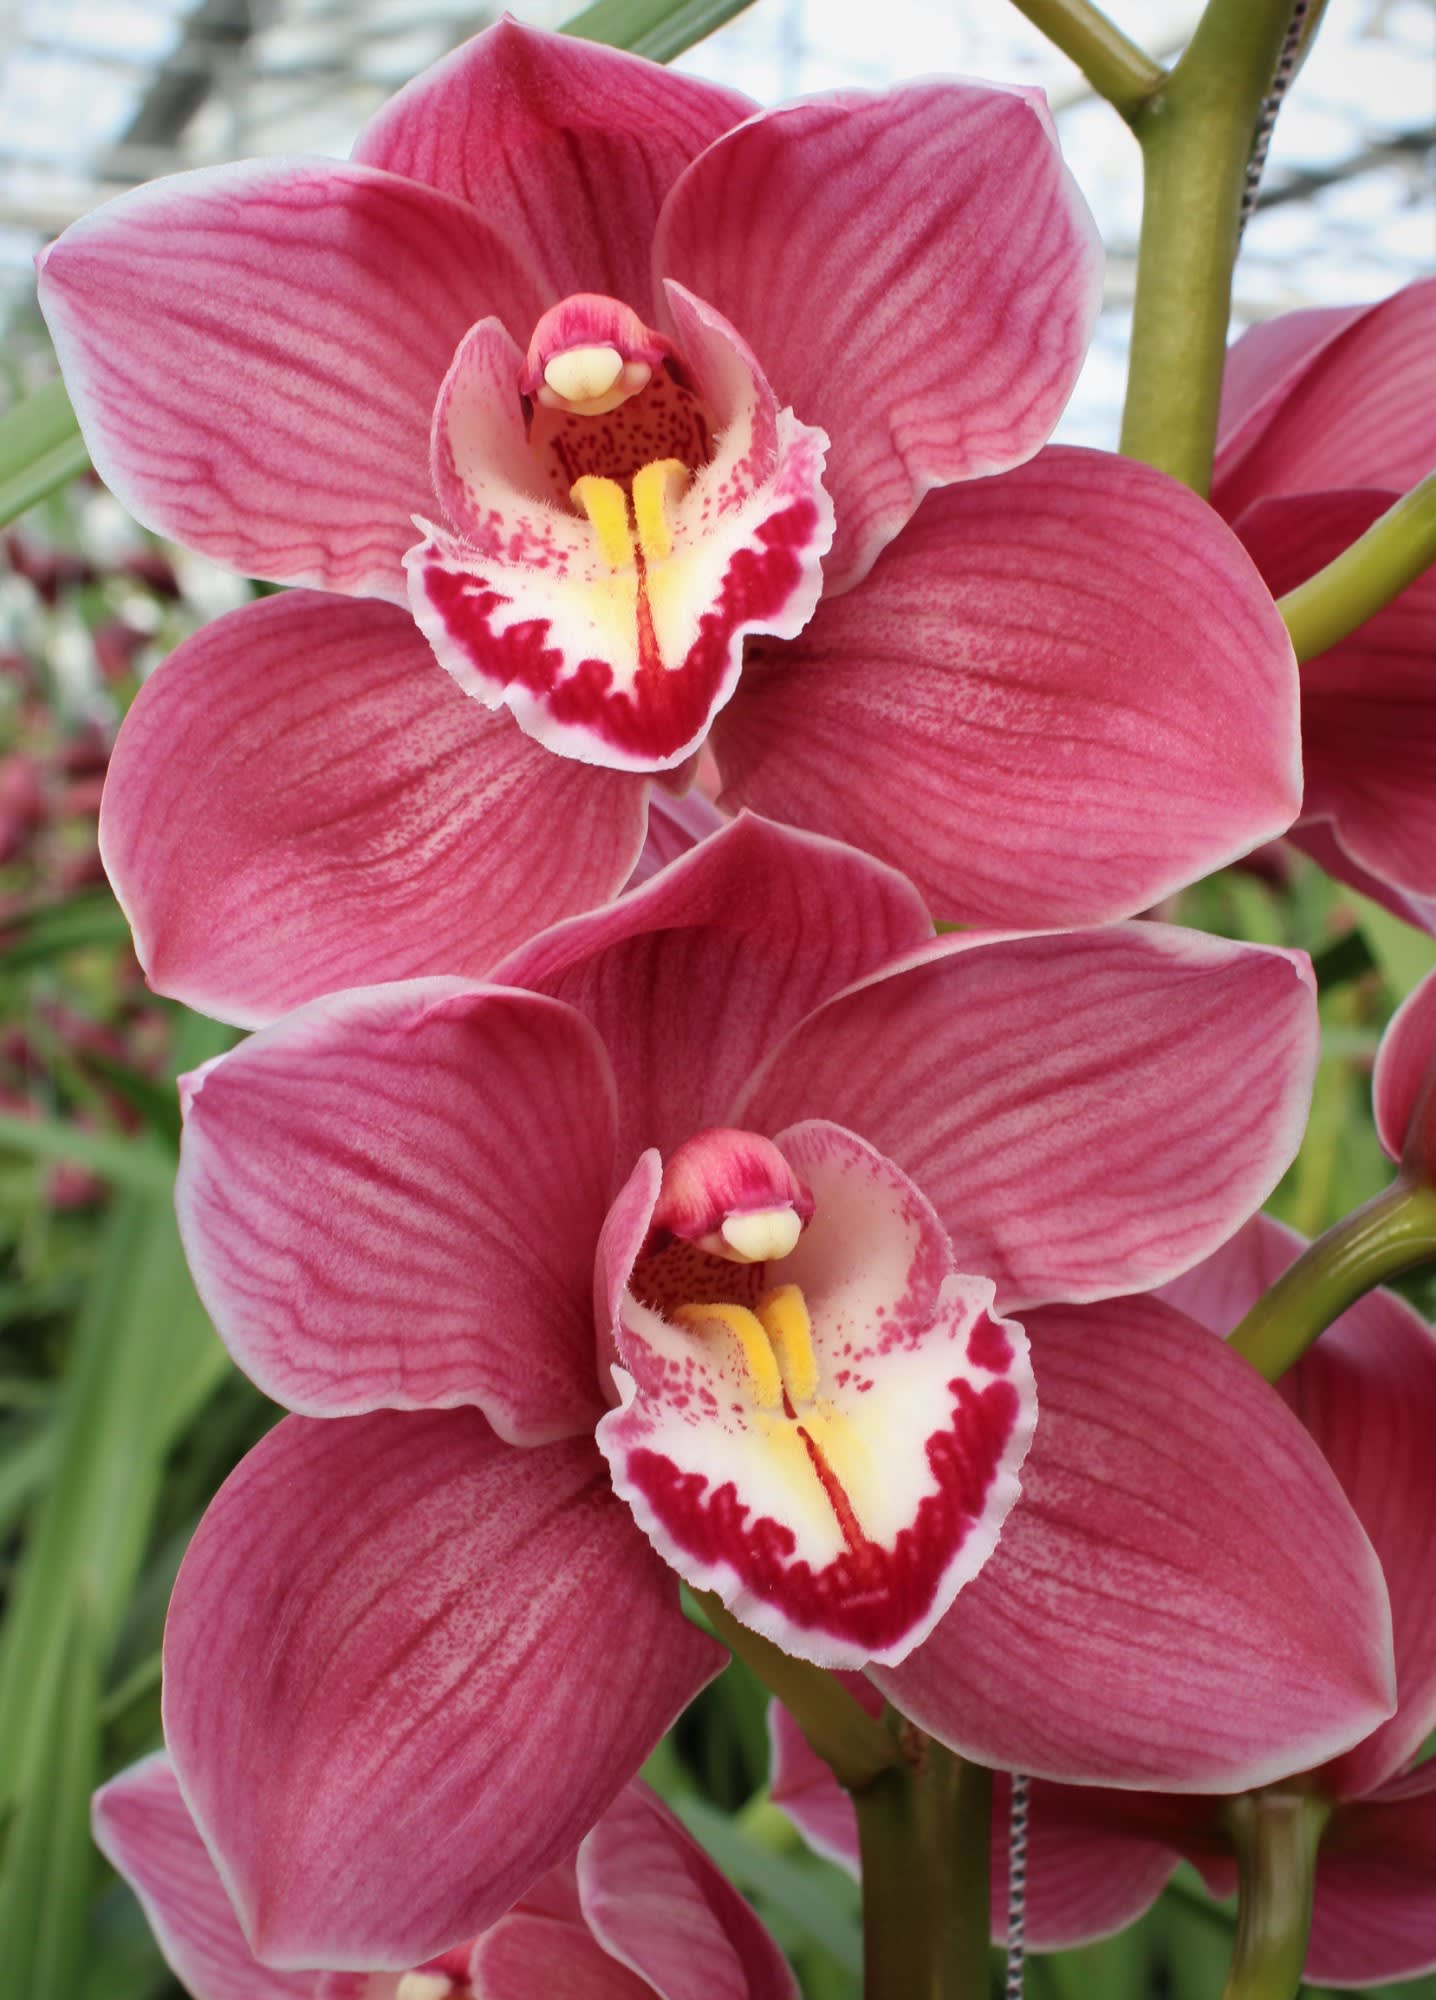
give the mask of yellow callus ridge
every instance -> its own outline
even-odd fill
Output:
[[[819,1369],[813,1345],[810,1316],[800,1287],[785,1283],[766,1292],[757,1300],[756,1311],[735,1303],[721,1302],[684,1304],[671,1314],[674,1324],[696,1331],[715,1326],[730,1335],[738,1347],[755,1401],[761,1409],[775,1411],[782,1408],[784,1388],[794,1404],[809,1404],[818,1391]]]
[[[801,1288],[790,1282],[767,1291],[757,1300],[756,1315],[773,1348],[789,1395],[795,1403],[807,1403],[816,1395],[819,1381],[818,1365],[812,1342],[811,1320]]]
[[[682,1305],[671,1316],[677,1325],[698,1330],[714,1324],[729,1333],[738,1345],[756,1402],[763,1409],[779,1409],[782,1402],[782,1377],[767,1332],[757,1316],[747,1308],[737,1304],[715,1302]]]
[[[570,499],[586,516],[593,525],[601,553],[611,569],[620,569],[632,566],[634,559],[633,539],[629,521],[628,500],[624,489],[616,480],[585,474],[570,489]]]
[[[632,486],[634,510],[640,548],[646,560],[652,562],[665,560],[672,553],[673,545],[669,514],[684,490],[689,477],[688,468],[675,457],[648,463],[633,475]]]
[[[633,475],[630,512],[630,494],[620,481],[597,475],[584,475],[570,487],[570,500],[592,523],[603,559],[613,571],[635,567],[635,523],[638,548],[648,564],[664,561],[674,552],[670,513],[688,482],[689,470],[681,461],[671,458],[650,462]]]

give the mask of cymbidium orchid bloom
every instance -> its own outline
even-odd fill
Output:
[[[1113,1296],[1156,1285],[1209,1252],[1258,1204],[1298,1144],[1315,1047],[1308,969],[1295,955],[1142,924],[1053,936],[934,937],[912,887],[858,852],[742,816],[604,910],[567,920],[512,956],[490,985],[438,978],[329,996],[272,1025],[189,1080],[177,1206],[196,1282],[236,1361],[290,1410],[215,1498],[180,1571],[166,1639],[166,1740],[255,1951],[275,1965],[412,1966],[485,1927],[584,1834],[721,1656],[678,1608],[680,1575],[799,1657],[863,1670],[922,1726],[968,1753],[1069,1779],[1200,1788],[1252,1785],[1341,1750],[1390,1710],[1389,1638],[1376,1559],[1313,1444],[1249,1368],[1166,1306]]]
[[[1430,392],[1431,357],[1436,348],[1436,280],[1428,278],[1373,306],[1298,311],[1250,329],[1234,346],[1228,361],[1212,498],[1248,548],[1276,595],[1293,589],[1338,555],[1436,464],[1436,402]],[[1436,571],[1428,571],[1349,637],[1301,666],[1305,793],[1301,819],[1290,837],[1334,875],[1421,927],[1436,933],[1436,696],[1431,673],[1436,615]]]
[[[1299,800],[1294,664],[1284,632],[1247,556],[1212,511],[1160,473],[1100,452],[1039,451],[1072,388],[1098,300],[1100,249],[1037,92],[958,80],[820,97],[772,111],[633,57],[503,22],[415,80],[369,125],[351,162],[261,162],[185,174],[124,196],[69,229],[42,259],[40,294],[95,464],[139,519],[247,573],[307,586],[230,614],[181,647],[144,689],[119,739],[104,813],[103,850],[154,985],[246,1026],[342,985],[439,972],[479,976],[538,927],[617,891],[638,855],[651,781],[681,790],[705,739],[719,760],[726,800],[859,843],[905,868],[939,916],[1054,927],[1127,915],[1287,826]]]
[[[1279,1385],[1283,1398],[1317,1443],[1378,1552],[1389,1590],[1396,1650],[1397,1710],[1362,1742],[1275,1789],[1301,1792],[1331,1809],[1319,1846],[1307,1978],[1344,1987],[1402,1978],[1436,1966],[1436,1761],[1412,1763],[1436,1723],[1436,1598],[1430,1589],[1430,1553],[1436,1530],[1436,1336],[1411,1308],[1390,1292],[1378,1290],[1340,1317]],[[1159,1894],[1180,1857],[1195,1863],[1217,1896],[1237,1887],[1228,1799],[1066,1786],[1038,1781],[1030,1789],[1026,1935],[1039,1950],[1087,1943],[1134,1922]],[[1199,1268],[1164,1288],[1165,1299],[1224,1335],[1299,1252],[1301,1239],[1268,1217],[1258,1217]],[[773,1710],[774,1795],[818,1848],[856,1868],[858,1839],[851,1804],[806,1745],[789,1715]],[[994,1928],[1006,1924],[1007,1788],[1002,1780],[995,1804],[992,1856]]]
[[[565,2000],[797,2000],[797,1986],[780,1950],[749,1907],[659,1800],[644,1785],[629,1785],[580,1843],[575,1853],[531,1886],[521,1900],[477,1938],[407,1971],[278,1970],[253,1956],[165,1755],[157,1754],[124,1771],[95,1794],[92,1817],[97,1844],[138,1895],[168,1963],[194,2000]]]

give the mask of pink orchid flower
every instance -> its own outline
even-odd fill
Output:
[[[1326,565],[1436,465],[1436,401],[1431,394],[1432,355],[1436,350],[1435,278],[1416,283],[1375,306],[1296,311],[1251,329],[1232,347],[1224,391],[1212,502],[1235,527],[1275,594],[1282,595]],[[1301,667],[1302,731],[1306,776],[1302,818],[1290,837],[1332,874],[1420,927],[1436,933],[1436,701],[1431,673],[1436,622],[1436,571],[1429,571],[1345,640]]]
[[[215,1866],[185,1803],[169,1760],[160,1752],[129,1768],[96,1792],[92,1810],[96,1843],[137,1894],[170,1967],[195,2000],[557,2000],[564,1994],[591,2000],[798,2000],[797,1984],[778,1947],[750,1908],[660,1801],[642,1784],[629,1785],[568,1858],[533,1885],[519,1902],[476,1939],[404,1973],[273,1969],[252,1955]]]
[[[559,924],[508,960],[494,985],[433,979],[330,996],[271,1026],[189,1079],[177,1208],[197,1284],[238,1364],[293,1411],[232,1474],[200,1526],[178,1579],[166,1640],[166,1733],[192,1812],[221,1864],[252,1948],[275,1964],[412,1965],[485,1927],[585,1833],[722,1656],[679,1609],[680,1575],[802,1658],[863,1669],[920,1724],[966,1753],[1071,1779],[1204,1789],[1258,1783],[1343,1748],[1390,1710],[1389,1639],[1376,1560],[1316,1448],[1256,1375],[1167,1306],[1113,1295],[1156,1285],[1206,1254],[1259,1203],[1299,1143],[1316,1041],[1308,969],[1296,955],[1142,923],[1073,934],[934,938],[912,887],[858,852],[743,815],[606,909]]]
[[[184,174],[123,196],[69,229],[41,260],[40,295],[96,465],[138,518],[246,573],[306,585],[222,618],[178,650],[141,693],[115,752],[103,824],[104,853],[154,985],[246,1026],[345,985],[439,972],[479,976],[546,922],[605,900],[633,868],[652,781],[680,790],[705,739],[720,764],[726,800],[863,845],[902,866],[944,918],[1053,927],[1126,915],[1286,827],[1299,801],[1295,674],[1286,637],[1248,557],[1212,511],[1162,475],[1100,452],[1039,450],[1073,387],[1098,300],[1101,250],[1037,92],[956,80],[831,95],[768,111],[687,75],[507,21],[482,34],[403,90],[361,135],[353,162],[265,161]]]
[[[1333,1809],[1319,1848],[1307,1979],[1346,1987],[1399,1979],[1436,1967],[1436,1761],[1413,1763],[1436,1721],[1436,1600],[1430,1588],[1430,1552],[1436,1532],[1436,1341],[1430,1328],[1393,1292],[1371,1293],[1339,1319],[1281,1383],[1281,1395],[1317,1443],[1379,1554],[1389,1591],[1395,1640],[1398,1705],[1394,1714],[1354,1747],[1302,1775],[1298,1785],[1328,1799]],[[1072,1787],[1038,1780],[1030,1788],[1027,1936],[1037,1949],[1054,1950],[1089,1942],[1132,1924],[1158,1896],[1180,1857],[1197,1865],[1215,1896],[1233,1894],[1237,1870],[1222,1799]],[[1223,1335],[1301,1250],[1300,1237],[1260,1215],[1202,1266],[1164,1288],[1164,1298]],[[774,1754],[773,1794],[819,1850],[857,1869],[857,1837],[851,1804],[807,1746],[790,1717],[775,1707],[771,1719]],[[994,1926],[1006,1925],[1008,1780],[997,1789],[992,1852]]]

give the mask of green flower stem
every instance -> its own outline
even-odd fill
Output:
[[[1399,1177],[1391,1186],[1318,1237],[1248,1312],[1228,1343],[1272,1382],[1293,1365],[1326,1327],[1366,1292],[1413,1267],[1436,1260],[1436,1187]]]
[[[1304,662],[1336,645],[1436,563],[1436,474],[1434,470],[1328,565],[1277,602],[1299,660]]]
[[[1161,91],[1144,102],[1131,121],[1144,153],[1144,199],[1122,452],[1170,473],[1204,496],[1209,491],[1245,175],[1263,99],[1269,91],[1291,21],[1293,0],[1210,0],[1192,40]]]
[[[902,1758],[854,1793],[862,1868],[864,1929],[864,2000],[985,2000],[989,1989],[991,1772],[960,1759],[889,1711],[892,1740],[901,1744]]]
[[[1014,0],[1014,4],[1057,48],[1079,67],[1095,91],[1131,123],[1139,110],[1164,84],[1166,73],[1161,66],[1122,33],[1090,0]]]
[[[1239,1883],[1237,1926],[1230,1969],[1220,2000],[1294,2000],[1300,1985],[1310,1930],[1316,1855],[1321,1832],[1330,1814],[1330,1805],[1314,1795],[1277,1791],[1247,1794],[1230,1802],[1226,1819],[1237,1850]]]
[[[714,1592],[696,1591],[692,1594],[716,1633],[794,1717],[814,1752],[827,1763],[840,1783],[852,1791],[862,1788],[900,1759],[898,1745],[880,1720],[867,1712],[832,1673],[790,1655],[733,1617]]]

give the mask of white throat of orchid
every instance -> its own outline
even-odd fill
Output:
[[[606,1230],[599,1282],[619,1304],[608,1352],[619,1402],[597,1431],[617,1488],[658,1550],[697,1588],[716,1590],[734,1613],[793,1653],[833,1667],[897,1661],[922,1638],[990,1552],[1012,1500],[1036,1409],[1021,1328],[994,1315],[992,1282],[957,1274],[943,1228],[921,1195],[893,1164],[842,1128],[815,1122],[770,1139],[734,1129],[701,1132],[669,1156],[640,1241]],[[617,1269],[603,1275],[606,1255],[626,1265],[626,1280],[613,1292]]]
[[[778,406],[751,353],[713,309],[670,286],[671,339],[617,299],[576,294],[543,313],[523,355],[498,320],[482,321],[464,338],[438,395],[432,433],[433,484],[451,528],[417,521],[427,539],[406,556],[413,614],[449,673],[487,705],[508,704],[523,729],[559,753],[618,768],[654,771],[678,767],[700,744],[712,715],[736,685],[746,631],[795,636],[816,604],[833,515],[820,481],[827,439]]]

